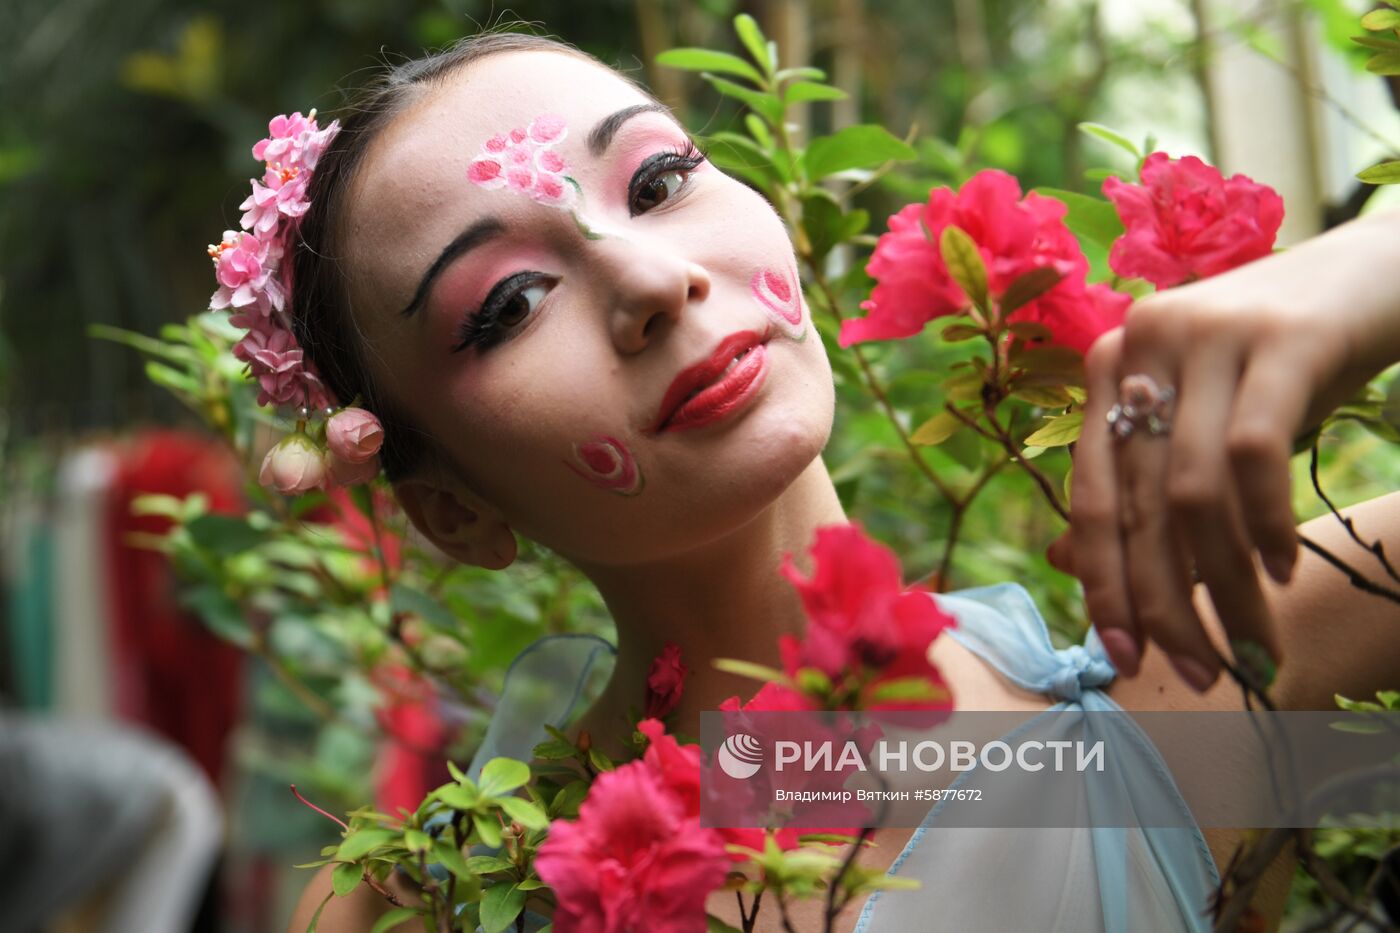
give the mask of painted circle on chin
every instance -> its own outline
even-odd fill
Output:
[[[788,271],[770,268],[761,268],[754,273],[750,283],[751,292],[756,301],[764,308],[768,316],[787,337],[799,341],[805,339],[806,329],[800,280],[794,270]]]
[[[626,496],[632,496],[641,492],[644,485],[643,478],[634,458],[623,442],[607,435],[595,435],[587,441],[573,444],[573,461],[563,461],[572,471],[601,488]]]

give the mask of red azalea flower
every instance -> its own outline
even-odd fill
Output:
[[[669,641],[652,663],[647,678],[644,716],[649,719],[659,719],[665,717],[676,707],[682,696],[685,679],[691,670],[681,662],[680,647]]]
[[[786,673],[793,677],[800,667],[815,667],[837,682],[853,670],[871,670],[873,685],[892,678],[924,677],[936,685],[944,683],[936,667],[927,659],[930,644],[944,628],[956,624],[927,593],[903,588],[898,560],[892,552],[867,537],[856,523],[821,527],[811,550],[815,570],[810,578],[803,578],[786,554],[781,570],[798,591],[809,620],[803,641],[787,636],[780,643]],[[875,704],[869,708],[948,709],[948,701]]]
[[[1226,180],[1218,170],[1192,155],[1174,161],[1163,151],[1147,156],[1140,171],[1141,184],[1131,184],[1112,176],[1104,181],[1102,192],[1115,205],[1127,231],[1111,246],[1109,264],[1119,276],[1146,278],[1160,289],[1223,272],[1269,254],[1284,216],[1283,200],[1274,190],[1239,173]]]
[[[889,231],[881,236],[866,271],[878,281],[869,299],[860,306],[870,313],[865,318],[848,320],[842,324],[839,342],[843,347],[870,340],[901,339],[917,335],[931,319],[967,312],[971,303],[949,272],[940,252],[940,238],[949,224],[959,227],[976,243],[987,272],[989,293],[997,301],[1019,277],[1042,266],[1056,269],[1063,278],[1050,289],[1014,311],[1009,319],[1039,322],[1050,328],[1054,342],[1084,351],[1098,335],[1121,322],[1121,313],[1114,319],[1102,297],[1086,293],[1088,265],[1076,240],[1062,221],[1067,209],[1061,201],[1031,193],[1023,196],[1016,178],[997,170],[983,170],[968,181],[956,194],[946,187],[931,191],[927,204],[909,204],[889,219]],[[1122,300],[1120,311],[1125,309],[1129,299]]]
[[[597,776],[575,822],[556,821],[536,857],[537,871],[559,899],[553,920],[558,933],[631,933],[642,930],[664,933],[702,933],[706,928],[705,898],[723,883],[731,864],[720,832],[699,825],[699,747],[679,745],[656,720],[644,720],[639,726],[654,742],[644,757]]]

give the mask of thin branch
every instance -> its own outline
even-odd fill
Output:
[[[1353,519],[1343,516],[1322,488],[1319,475],[1319,442],[1315,441],[1311,447],[1310,458],[1310,476],[1315,492],[1328,508],[1331,513],[1343,526],[1354,541],[1363,548],[1373,554],[1387,574],[1394,581],[1400,584],[1400,575],[1385,555],[1383,542],[1378,539],[1370,544],[1364,541],[1356,530]]]
[[[1300,534],[1299,539],[1303,546],[1310,550],[1347,575],[1351,583],[1354,587],[1400,604],[1400,592],[1373,582],[1359,573],[1324,547],[1305,536]]]

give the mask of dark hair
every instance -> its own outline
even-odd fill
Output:
[[[448,49],[392,67],[354,101],[341,121],[341,129],[318,162],[307,193],[311,205],[302,219],[292,262],[292,329],[298,343],[341,405],[360,398],[359,405],[377,415],[385,431],[379,460],[387,478],[394,482],[419,469],[430,454],[432,439],[389,399],[374,380],[367,364],[365,343],[351,308],[340,258],[343,202],[373,141],[405,109],[458,70],[492,54],[516,51],[547,51],[564,53],[596,62],[592,56],[556,39],[516,32],[495,32],[466,37]]]

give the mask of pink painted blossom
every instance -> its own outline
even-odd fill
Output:
[[[1239,173],[1226,180],[1218,169],[1191,155],[1174,161],[1165,152],[1154,152],[1144,160],[1140,173],[1141,184],[1132,184],[1112,176],[1104,181],[1102,192],[1116,207],[1126,231],[1112,246],[1108,263],[1120,276],[1144,278],[1161,289],[1217,274],[1270,254],[1284,215],[1284,203],[1276,191]]]
[[[323,451],[306,435],[298,432],[289,435],[267,453],[260,468],[259,481],[264,487],[273,488],[285,495],[298,495],[326,485],[327,467]]]
[[[655,933],[703,933],[707,927],[705,904],[708,895],[723,883],[730,864],[719,832],[701,827],[690,803],[669,783],[666,769],[643,758],[598,776],[581,806],[577,822],[556,820],[535,858],[536,869],[555,894],[554,929],[560,933],[630,933],[645,930]]]
[[[673,642],[667,642],[662,651],[653,661],[647,676],[645,695],[645,716],[650,719],[660,719],[669,714],[679,702],[683,693],[685,680],[691,670],[681,661],[680,647]]]
[[[504,166],[498,158],[480,156],[471,162],[468,169],[468,179],[475,184],[486,189],[498,188],[505,184]]]
[[[347,407],[332,416],[327,423],[327,442],[330,449],[342,459],[351,463],[363,463],[376,455],[382,446],[384,435],[383,428],[379,420],[373,413],[361,408]]]
[[[983,170],[968,181],[956,194],[947,188],[933,189],[926,204],[910,204],[889,218],[888,232],[881,236],[867,269],[877,283],[869,299],[860,305],[869,315],[843,322],[838,343],[844,347],[871,340],[903,339],[918,334],[931,319],[966,313],[971,303],[950,273],[941,255],[940,241],[946,227],[957,226],[973,240],[986,269],[989,295],[998,302],[1015,280],[1034,270],[1048,266],[1061,274],[1060,282],[1009,314],[1009,321],[1025,320],[1045,323],[1051,329],[1053,342],[1082,349],[1096,322],[1102,319],[1102,300],[1086,298],[1088,264],[1074,236],[1064,224],[1065,204],[1032,192],[1023,196],[1016,178],[996,170]]]
[[[567,136],[567,123],[560,115],[546,114],[535,118],[529,125],[526,131],[528,138],[534,142],[543,145],[554,145],[562,141]]]

